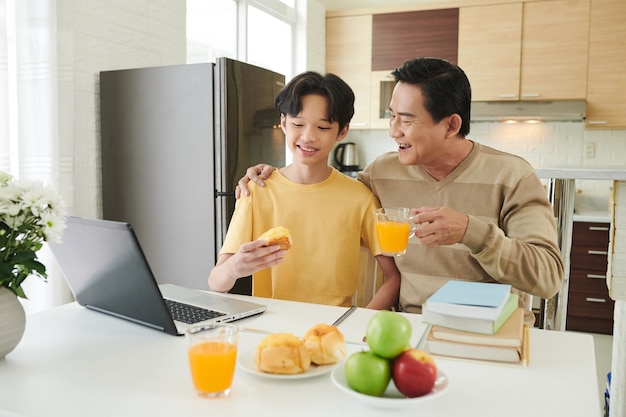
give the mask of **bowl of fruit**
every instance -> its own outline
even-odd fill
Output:
[[[380,311],[373,316],[368,323],[366,331],[366,341],[369,349],[353,353],[347,358],[343,366],[336,366],[331,375],[331,379],[337,388],[367,404],[387,408],[403,407],[436,399],[447,391],[449,382],[445,373],[440,370],[432,357],[426,352],[409,346],[412,330],[410,322],[401,314],[389,311]]]

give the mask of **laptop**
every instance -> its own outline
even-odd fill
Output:
[[[158,285],[145,256],[133,228],[129,223],[67,216],[65,229],[61,243],[48,243],[60,267],[77,302],[86,308],[144,325],[174,335],[182,335],[188,327],[195,323],[229,322],[262,313],[268,308],[264,305],[232,298],[221,295],[169,284]]]

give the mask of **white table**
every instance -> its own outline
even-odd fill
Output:
[[[389,411],[363,405],[334,386],[328,374],[313,378],[287,381],[263,378],[237,369],[230,397],[223,399],[202,399],[195,394],[189,375],[184,338],[172,336],[122,320],[91,311],[72,303],[28,317],[24,337],[16,349],[0,362],[0,416],[15,415],[29,417],[172,416],[255,416],[379,416],[386,412],[398,416],[480,416],[537,417],[541,416],[596,417],[601,415],[592,336],[586,334],[537,330],[531,330],[531,359],[529,368],[440,358],[436,358],[438,365],[449,377],[450,387],[444,396],[415,407]],[[302,334],[312,323],[333,321],[345,309],[275,300],[256,299],[268,305],[268,311],[260,316],[236,322],[242,327],[271,326]],[[350,334],[364,333],[366,322],[361,309],[341,326]],[[264,334],[243,330],[240,334],[240,352],[254,348]],[[350,353],[362,349],[364,345],[349,343]],[[414,323],[421,323],[421,318],[416,316]]]

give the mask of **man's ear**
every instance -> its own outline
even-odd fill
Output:
[[[462,123],[462,119],[460,115],[456,113],[455,113],[448,117],[450,118],[449,119],[448,123],[447,136],[449,137],[453,136],[457,136],[459,131],[460,131]]]
[[[286,117],[284,113],[281,113],[280,125],[283,132],[286,136]]]
[[[336,142],[340,142],[342,140],[347,136],[349,129],[349,124],[345,124],[347,125],[338,133],[337,137]]]

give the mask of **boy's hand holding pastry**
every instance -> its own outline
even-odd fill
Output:
[[[237,252],[232,256],[236,258],[231,264],[232,266],[231,275],[237,277],[250,275],[260,270],[269,268],[282,262],[286,252],[291,246],[292,241],[289,231],[281,226],[277,226],[267,231],[256,240],[242,244]]]

